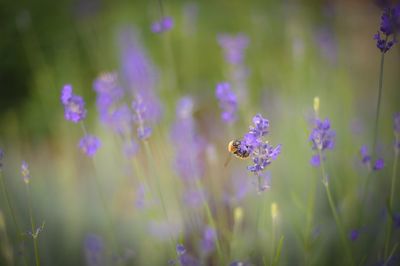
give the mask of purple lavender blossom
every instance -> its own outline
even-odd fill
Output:
[[[222,112],[221,117],[223,121],[227,123],[231,123],[235,121],[236,120],[237,104],[237,98],[233,91],[232,90],[230,84],[226,82],[221,83],[217,84],[216,89],[216,96],[219,101],[219,105],[222,110]]]
[[[316,119],[315,122],[315,126],[312,131],[310,135],[309,139],[312,143],[312,149],[318,151],[318,153],[313,155],[310,162],[312,166],[317,167],[320,165],[321,159],[324,160],[323,152],[327,149],[333,149],[335,142],[335,132],[330,129],[330,122],[327,118],[323,121]],[[322,158],[320,158],[320,153],[322,154]]]
[[[393,226],[397,229],[399,229],[400,227],[400,213],[395,213],[393,216]]]
[[[363,164],[369,164],[371,160],[371,157],[368,151],[368,147],[365,145],[361,147],[360,151],[361,159]]]
[[[196,125],[192,115],[193,115],[193,108],[194,104],[192,99],[189,97],[182,97],[178,103],[176,109],[176,120],[173,125],[171,132],[171,139],[176,152],[175,163],[175,168],[182,180],[187,183],[191,183],[202,176],[204,172],[204,160],[201,160],[201,156],[204,154],[206,145],[204,140],[196,133]]]
[[[151,29],[153,33],[162,33],[171,30],[174,24],[173,20],[171,17],[167,16],[165,17],[158,21],[156,21],[152,24]]]
[[[216,230],[213,228],[208,226],[204,229],[203,233],[203,237],[201,243],[202,252],[203,252],[206,254],[208,254],[214,251],[216,246],[216,242],[215,244],[217,237]]]
[[[27,163],[25,162],[27,161],[22,161],[21,168],[21,174],[23,179],[26,184],[28,184],[31,178],[29,167]]]
[[[382,158],[378,158],[375,162],[374,167],[373,165],[373,169],[374,171],[378,171],[382,169],[383,169],[384,165],[384,160]]]
[[[360,234],[360,231],[357,229],[352,229],[349,234],[348,236],[350,240],[354,242],[355,241],[357,240]]]
[[[119,134],[129,134],[131,119],[131,112],[128,106],[121,104],[121,100],[122,100],[124,96],[124,92],[123,88],[119,85],[117,72],[112,72],[110,73],[105,73],[99,76],[94,82],[93,87],[96,92],[97,96],[96,104],[100,117],[100,121],[104,124],[110,127]]]
[[[155,92],[158,82],[157,71],[147,55],[144,49],[140,44],[137,33],[129,29],[125,29],[120,32],[121,67],[122,79],[125,86],[134,98],[140,97],[142,102],[146,104],[146,119],[151,123],[157,123],[161,117],[162,111],[162,106]]]
[[[224,34],[220,34],[217,38],[219,45],[223,48],[225,60],[229,63],[234,65],[238,65],[243,63],[244,56],[244,50],[248,47],[249,41],[248,37],[243,34],[233,35]]]
[[[86,116],[85,102],[81,96],[75,95],[73,94],[73,90],[71,85],[68,84],[63,87],[61,94],[61,101],[64,107],[64,115],[66,120],[73,121],[71,122],[77,123],[83,120]]]
[[[395,37],[396,32],[400,31],[400,4],[393,7],[387,7],[383,9],[383,12],[381,17],[380,30],[374,36],[375,41],[376,39],[376,44],[377,48],[381,50],[382,53],[386,53],[397,41]],[[380,36],[382,32],[383,37]]]
[[[188,253],[185,248],[182,244],[177,244],[176,246],[177,260],[171,260],[170,262],[175,263],[171,265],[174,265],[177,263],[175,262],[179,262],[180,265],[185,266],[199,266],[200,264],[200,262],[189,254]]]
[[[100,140],[96,137],[92,135],[86,135],[80,140],[79,145],[80,150],[89,157],[93,157],[99,148],[100,148],[101,144]]]
[[[318,45],[321,55],[331,63],[333,64],[336,62],[337,56],[337,47],[334,36],[333,32],[327,27],[321,27],[316,31],[315,36],[315,40]]]
[[[128,158],[132,158],[137,154],[139,150],[139,146],[137,142],[135,142],[132,138],[124,143],[123,150],[124,155]]]
[[[361,162],[368,167],[369,171],[371,168],[371,156],[366,145],[365,145],[361,147],[360,152],[361,158]],[[381,170],[384,166],[384,161],[382,158],[378,158],[375,162],[372,167],[372,170],[377,171]]]
[[[259,192],[264,191],[269,187],[269,180],[266,184],[265,179],[265,173],[263,173],[266,169],[266,168],[272,161],[276,160],[281,151],[281,145],[273,146],[263,139],[268,133],[269,127],[269,121],[261,116],[261,114],[258,114],[253,117],[253,125],[249,127],[249,132],[245,134],[241,142],[241,149],[249,152],[253,163],[253,165],[248,166],[247,169],[258,177],[258,188]]]
[[[145,125],[146,119],[148,114],[147,110],[148,110],[147,106],[140,95],[137,95],[136,100],[132,102],[132,108],[134,111],[133,120],[137,126],[137,134],[139,139],[144,140],[148,139],[150,136],[152,132],[152,128],[149,127]]]
[[[87,235],[84,242],[84,246],[85,258],[87,265],[92,266],[97,266],[104,265],[104,251],[105,253],[104,244],[102,238],[97,235],[92,234],[88,234],[90,235]]]

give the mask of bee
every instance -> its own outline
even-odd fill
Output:
[[[236,139],[237,140],[233,140],[228,143],[228,151],[236,157],[241,159],[245,159],[249,157],[250,153],[248,149],[243,149],[241,141]],[[227,166],[230,161],[231,157],[232,156],[229,156],[226,161],[224,165]]]

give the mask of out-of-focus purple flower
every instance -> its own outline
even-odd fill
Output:
[[[110,73],[105,73],[99,76],[94,82],[93,87],[96,92],[97,96],[96,104],[100,117],[101,122],[111,127],[117,134],[129,135],[130,131],[130,125],[132,121],[132,116],[131,111],[127,105],[121,103],[125,93],[123,88],[119,85],[118,76],[114,71]]]
[[[369,154],[368,149],[369,148],[365,145],[361,147],[360,151],[361,159],[363,164],[369,164],[371,160],[371,156]]]
[[[132,138],[124,143],[123,150],[124,153],[127,158],[131,158],[135,156],[137,153],[139,149],[139,146],[137,142],[135,142]]]
[[[252,265],[246,262],[238,261],[234,261],[230,263],[229,266],[249,266]]]
[[[268,165],[274,160],[276,160],[281,151],[281,145],[273,146],[263,139],[268,133],[269,127],[269,121],[261,116],[261,114],[256,114],[253,118],[253,125],[249,127],[249,132],[245,134],[241,142],[240,148],[241,150],[249,152],[253,163],[253,165],[247,167],[248,170],[253,173],[258,177],[258,186],[259,192],[263,191],[269,188],[269,184],[265,185],[263,173]]]
[[[148,116],[148,105],[144,102],[142,97],[138,94],[136,98],[137,99],[132,102],[132,108],[134,111],[133,120],[137,126],[137,134],[139,139],[144,140],[148,139],[150,136],[152,132],[152,128],[145,125],[146,121],[146,119]]]
[[[374,165],[373,168],[374,171],[378,171],[382,169],[384,166],[384,160],[381,158],[380,158],[376,160]]]
[[[21,168],[21,173],[23,180],[26,184],[28,184],[31,178],[29,167],[27,163],[25,162],[27,161],[22,161]]]
[[[325,27],[321,27],[316,31],[315,36],[316,42],[318,45],[321,55],[326,59],[332,64],[336,62],[337,54],[337,49],[336,44],[333,33],[329,28]]]
[[[231,123],[235,121],[236,120],[237,104],[237,98],[233,91],[232,90],[230,84],[226,82],[221,83],[217,84],[216,89],[216,96],[219,102],[219,105],[222,110],[222,112],[221,117],[223,121],[227,123]]]
[[[168,31],[173,28],[174,23],[172,18],[168,16],[164,17],[159,21],[155,21],[151,26],[151,28],[152,32],[156,33],[160,33]]]
[[[203,237],[201,242],[202,252],[205,252],[203,253],[208,254],[214,251],[215,249],[216,242],[217,236],[216,230],[213,228],[208,226],[204,229],[203,233]]]
[[[202,176],[204,171],[204,161],[202,157],[205,152],[205,141],[196,133],[196,125],[192,115],[193,111],[193,100],[189,97],[182,97],[178,103],[176,109],[176,120],[172,126],[171,135],[171,140],[175,149],[175,168],[182,180],[188,183],[192,182]]]
[[[190,208],[197,208],[203,205],[204,202],[206,201],[207,197],[206,193],[202,190],[200,190],[193,185],[193,183],[191,187],[188,183],[189,187],[186,188],[183,194],[183,198],[182,200],[186,206],[188,206]]]
[[[100,140],[96,137],[92,135],[87,135],[82,138],[81,139],[79,143],[79,147],[82,152],[89,157],[93,157],[99,148],[100,148],[101,144]]]
[[[244,58],[243,53],[244,55],[244,50],[248,47],[249,41],[248,37],[245,35],[240,33],[235,36],[236,35],[221,34],[217,37],[219,45],[221,46],[224,52],[224,56],[226,61],[231,64],[235,65],[242,64]]]
[[[61,101],[64,107],[64,115],[65,119],[71,121],[75,123],[77,123],[83,120],[86,116],[85,102],[81,96],[75,95],[73,94],[73,90],[71,85],[68,84],[63,87],[61,94]]]
[[[319,154],[316,154],[312,156],[310,160],[310,164],[314,167],[319,167],[321,162],[321,158],[320,158]]]
[[[371,167],[371,156],[369,153],[368,148],[365,144],[364,146],[362,146],[360,150],[361,160],[363,164],[367,166],[370,171]],[[377,171],[381,170],[384,166],[384,161],[382,158],[378,158],[375,162],[373,166],[372,165],[372,170]]]
[[[378,31],[374,36],[378,49],[380,49],[382,53],[386,53],[397,41],[395,38],[395,34],[400,30],[400,3],[394,7],[385,7],[382,14],[381,19],[380,28],[380,32]],[[384,35],[381,39],[381,32]]]
[[[170,263],[175,263],[171,265],[175,265],[176,262],[179,262],[180,265],[185,266],[199,266],[200,264],[200,262],[188,253],[185,248],[182,244],[177,244],[176,246],[177,260],[170,260]]]
[[[85,258],[87,265],[92,266],[97,266],[104,265],[105,263],[104,258],[105,260],[104,254],[105,250],[104,248],[104,244],[102,238],[97,235],[92,234],[88,234],[90,235],[87,235],[84,241],[84,246]]]
[[[350,240],[354,242],[355,241],[358,239],[360,232],[358,229],[352,229],[349,234],[348,236]]]
[[[396,229],[400,229],[400,213],[395,213],[393,216],[393,225]]]
[[[162,112],[162,107],[160,101],[157,97],[155,92],[157,85],[158,78],[157,75],[157,71],[147,55],[144,49],[140,44],[139,39],[136,33],[130,29],[125,29],[120,32],[121,67],[122,75],[122,79],[126,87],[131,94],[131,96],[137,98],[139,94],[142,102],[146,104],[146,119],[151,123],[159,122]]]
[[[0,172],[2,170],[3,164],[4,151],[0,148]]]

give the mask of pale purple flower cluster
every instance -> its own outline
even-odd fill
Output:
[[[133,120],[137,127],[137,135],[139,139],[144,140],[148,139],[150,136],[152,132],[152,128],[146,125],[146,124],[148,120],[148,105],[144,102],[142,97],[138,94],[135,100],[133,101],[131,106],[134,111],[133,118]]]
[[[85,119],[86,115],[85,103],[82,97],[77,95],[73,94],[73,90],[72,85],[68,84],[63,87],[61,94],[61,101],[64,107],[64,113],[65,119],[71,121],[75,123],[77,123]]]
[[[167,16],[162,18],[159,21],[155,21],[151,26],[151,31],[154,33],[162,33],[171,30],[174,24],[173,20],[171,17]]]
[[[248,47],[249,41],[248,37],[246,35],[239,33],[241,34],[235,35],[221,34],[217,37],[219,45],[223,48],[225,60],[229,63],[235,65],[242,64],[244,60],[244,50]]]
[[[128,134],[131,122],[131,113],[128,106],[121,103],[125,93],[123,88],[119,85],[117,72],[112,72],[110,73],[105,73],[99,76],[94,82],[93,87],[97,95],[96,104],[99,114],[101,122],[110,127],[116,132],[120,134]]]
[[[201,157],[204,152],[204,140],[197,134],[195,122],[193,118],[193,111],[194,105],[193,100],[189,97],[182,97],[177,105],[176,112],[176,120],[172,127],[171,138],[176,152],[175,163],[175,167],[180,177],[187,182],[191,182],[201,177],[204,171],[204,163]]]
[[[162,107],[160,102],[156,95],[155,91],[158,82],[157,71],[147,55],[144,49],[140,44],[139,40],[136,33],[129,29],[125,29],[120,34],[121,65],[122,79],[124,86],[134,99],[138,100],[139,97],[141,103],[146,106],[146,119],[150,123],[158,122],[162,113]]]
[[[90,235],[87,235],[84,241],[84,249],[86,264],[90,266],[94,266],[103,265],[104,263],[105,255],[105,251],[104,244],[102,238],[97,235],[93,234],[88,234]]]
[[[388,7],[384,8],[383,13],[381,17],[380,30],[374,36],[375,41],[376,39],[376,44],[377,48],[381,50],[382,53],[386,53],[397,41],[395,37],[396,33],[400,30],[400,3],[394,7]],[[383,37],[380,36],[382,32]]]
[[[237,98],[235,94],[232,90],[230,84],[226,82],[221,83],[217,84],[216,89],[216,96],[219,102],[219,105],[222,110],[221,117],[223,121],[227,123],[231,123],[235,121],[236,119],[237,105],[238,103]]]
[[[319,167],[321,160],[324,160],[324,151],[328,149],[333,150],[335,143],[335,133],[330,127],[330,122],[327,118],[323,121],[316,119],[315,122],[315,126],[312,131],[310,135],[309,139],[312,143],[312,149],[318,151],[318,154],[313,155],[310,162],[312,166]],[[322,155],[322,158],[319,157]]]
[[[249,44],[249,40],[247,36],[241,33],[236,35],[222,34],[218,34],[217,40],[219,44],[223,51],[225,60],[230,66],[228,74],[228,79],[232,86],[233,90],[237,93],[237,97],[243,102],[247,102],[247,85],[248,69],[245,64],[244,59],[245,51]]]
[[[176,247],[177,260],[170,260],[168,264],[171,265],[176,265],[178,264],[182,266],[199,266],[201,265],[199,261],[188,253],[186,250],[186,248],[181,244],[177,244]]]
[[[86,116],[86,112],[84,100],[81,96],[75,95],[73,93],[71,85],[67,84],[63,88],[61,92],[61,101],[64,106],[64,111],[65,119],[76,123],[80,122],[84,120]],[[79,143],[79,147],[88,157],[92,157],[100,146],[100,140],[94,136],[86,134],[86,131],[85,136],[81,139]]]
[[[204,254],[208,254],[214,251],[216,246],[216,244],[217,234],[215,229],[209,226],[208,226],[204,229],[203,234],[203,235],[201,243],[201,247],[202,251]]]
[[[276,160],[281,151],[281,145],[272,146],[268,142],[263,139],[268,134],[269,126],[269,122],[267,119],[263,118],[261,114],[258,114],[253,117],[253,125],[249,127],[249,132],[245,134],[242,140],[240,149],[244,151],[248,151],[252,160],[253,165],[248,166],[248,170],[253,173],[258,177],[258,188],[259,192],[266,190],[270,187],[270,179],[268,175],[265,171],[267,166],[271,164],[272,161]]]
[[[89,157],[93,157],[99,148],[100,148],[101,144],[100,140],[96,137],[92,135],[86,135],[80,140],[79,145],[79,147],[82,152]]]
[[[360,148],[360,150],[361,160],[363,164],[367,166],[370,170],[371,168],[371,155],[369,154],[368,147],[365,145]],[[372,170],[377,171],[381,170],[384,166],[384,161],[382,158],[378,158],[375,162],[372,168]]]
[[[191,207],[199,207],[206,199],[206,193],[198,189],[196,185],[197,180],[203,176],[204,172],[204,161],[202,157],[205,151],[205,141],[200,137],[196,131],[196,125],[193,116],[193,111],[194,105],[193,100],[189,97],[182,97],[177,105],[176,112],[176,120],[171,131],[171,138],[175,151],[175,157],[174,166],[179,176],[185,184],[185,191],[182,199]]]

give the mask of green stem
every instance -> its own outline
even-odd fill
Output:
[[[387,235],[386,233],[385,242],[384,253],[385,259],[388,255],[390,245],[392,230],[393,222],[392,218],[393,206],[394,196],[396,184],[397,166],[399,151],[397,147],[396,145],[395,149],[395,152],[393,165],[392,172],[391,185],[389,203],[387,230]],[[395,142],[397,146],[397,144],[399,140],[398,134],[396,134],[396,140]]]
[[[312,183],[311,192],[309,198],[307,213],[307,220],[305,238],[305,265],[308,265],[310,244],[311,234],[315,209],[315,200],[317,188],[317,181],[316,183],[315,180]]]
[[[384,61],[384,54],[383,51],[381,55],[380,68],[379,84],[378,91],[378,96],[376,112],[375,123],[374,134],[372,150],[372,155],[375,154],[376,150],[376,146],[378,135],[378,127],[379,123],[380,107],[381,99],[383,83],[383,79]]]
[[[161,202],[162,208],[163,211],[167,221],[168,224],[169,222],[169,218],[167,210],[161,188],[160,184],[160,180],[159,179],[157,174],[156,176],[155,170],[153,166],[149,166],[150,173],[150,174],[154,180],[155,179],[156,186],[157,192]],[[148,143],[147,141],[144,141],[144,143],[147,159],[149,165],[153,162],[155,162],[155,161]],[[172,236],[169,236],[172,253],[173,255],[175,252],[175,245]]]
[[[32,199],[30,190],[29,186],[29,182],[25,182],[26,186],[28,201],[28,205],[30,218],[31,228],[31,233],[33,240],[34,252],[35,256],[36,266],[40,266],[40,261],[38,249],[38,241],[37,243],[38,236],[36,231],[36,227],[33,215],[32,204]]]
[[[8,208],[11,215],[14,226],[17,232],[17,234],[18,242],[21,243],[25,240],[24,239],[23,235],[16,218],[15,212],[11,204],[11,203],[7,187],[5,183],[4,178],[2,174],[2,172],[0,169],[0,184],[5,197]],[[25,265],[27,265],[26,259],[25,256],[25,252],[23,252],[22,257],[24,266]]]
[[[322,182],[325,188],[328,199],[329,204],[337,226],[344,249],[349,261],[350,265],[355,265],[354,262],[349,244],[348,243],[345,233],[334,203],[330,188],[328,179],[326,175],[325,170],[322,154],[320,150],[318,150],[320,158],[322,175]]]

